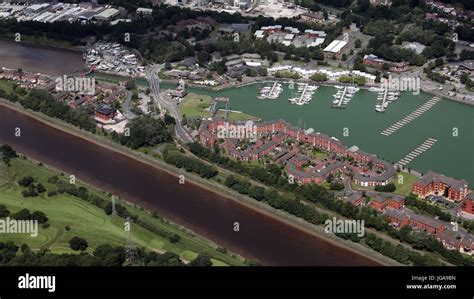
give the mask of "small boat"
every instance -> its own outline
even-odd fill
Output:
[[[369,91],[375,92],[379,92],[383,91],[383,88],[375,87],[371,87],[370,86]]]

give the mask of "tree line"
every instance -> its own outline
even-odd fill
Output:
[[[415,248],[420,248],[430,252],[437,253],[453,264],[459,265],[474,264],[472,260],[465,258],[458,251],[446,249],[441,242],[432,236],[425,233],[421,238],[403,238],[399,231],[390,225],[388,218],[369,207],[357,207],[348,202],[342,201],[335,198],[334,193],[321,186],[314,184],[299,185],[290,183],[281,176],[281,169],[277,166],[271,167],[272,171],[261,166],[254,166],[250,167],[242,163],[220,155],[216,146],[211,150],[197,143],[189,144],[191,152],[195,154],[245,176],[252,178],[274,188],[265,189],[262,187],[256,186],[245,180],[241,180],[233,176],[229,176],[224,185],[242,194],[247,195],[257,200],[266,202],[274,208],[285,210],[289,213],[302,218],[313,224],[324,224],[325,214],[320,215],[313,209],[301,203],[300,200],[307,200],[350,219],[357,219],[364,220],[366,226],[387,234],[393,238],[409,244]],[[424,258],[417,255],[409,257],[400,258],[399,262],[410,260],[415,264],[419,263],[432,264],[432,260],[428,255]],[[295,196],[291,199],[281,196],[277,190],[288,191]],[[361,241],[352,236],[351,240]],[[249,169],[259,169],[255,173]],[[392,252],[388,248],[386,252]]]
[[[208,179],[215,177],[218,173],[216,167],[212,166],[201,161],[195,158],[188,157],[176,149],[175,149],[170,146],[163,150],[163,158],[166,163],[173,165],[179,168],[183,168],[187,171],[196,173],[203,178]]]

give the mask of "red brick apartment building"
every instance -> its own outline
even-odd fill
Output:
[[[385,210],[385,208],[389,207],[395,209],[400,209],[404,206],[405,202],[405,198],[396,195],[390,196],[389,196],[378,195],[373,197],[369,204],[371,207],[379,211],[381,211]]]
[[[364,201],[365,198],[360,194],[356,192],[355,192],[351,194],[351,195],[344,198],[345,200],[355,206],[359,206],[363,205]]]
[[[402,72],[407,70],[409,66],[409,62],[394,62],[385,60],[376,56],[372,54],[368,54],[370,55],[365,55],[363,59],[363,64],[364,64],[376,69],[381,69],[385,66],[383,65],[388,65],[388,71],[397,73]]]
[[[456,201],[460,201],[464,199],[467,195],[469,191],[468,187],[468,183],[464,180],[458,180],[439,174],[430,171],[412,185],[412,192],[420,197],[425,197],[429,195],[437,195],[442,196],[450,200]]]
[[[471,191],[465,198],[463,201],[462,205],[461,212],[460,214],[465,218],[472,220],[474,220],[474,192]]]
[[[392,208],[386,208],[384,212],[385,215],[389,220],[392,224],[396,224],[397,226],[402,227],[406,225],[409,225],[418,229],[424,230],[434,235],[438,235],[444,232],[446,228],[443,222],[439,220],[422,215],[416,214],[409,209],[403,208],[399,210]]]
[[[116,110],[114,108],[108,107],[110,106],[101,105],[95,109],[95,117],[102,120],[106,121],[110,120],[114,118],[116,114]]]

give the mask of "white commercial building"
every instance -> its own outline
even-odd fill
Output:
[[[334,40],[324,49],[324,53],[330,58],[333,56],[334,56],[338,59],[342,58],[341,57],[342,52],[348,43],[346,41],[340,40]]]
[[[95,19],[102,21],[110,21],[114,18],[119,15],[120,11],[118,9],[112,8],[108,8],[103,11],[95,16]]]

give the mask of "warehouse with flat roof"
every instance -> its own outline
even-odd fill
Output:
[[[99,21],[110,21],[114,18],[118,16],[120,12],[118,9],[112,8],[108,8],[103,11],[95,16],[94,18]]]
[[[340,40],[334,40],[323,50],[326,57],[327,58],[331,58],[335,57],[337,59],[341,59],[342,53],[346,47],[348,43],[346,41]]]

